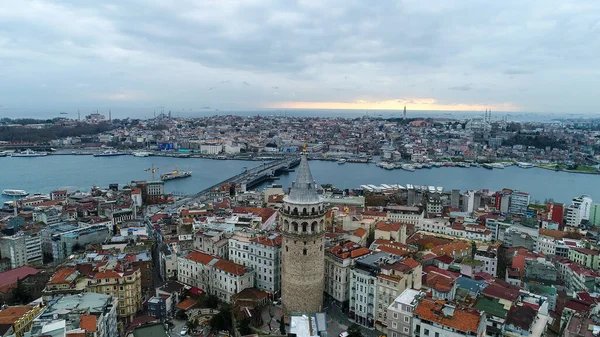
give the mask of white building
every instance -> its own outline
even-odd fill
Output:
[[[530,201],[530,195],[525,192],[515,191],[511,193],[509,213],[522,215],[526,214]]]
[[[2,257],[10,259],[11,263],[11,268],[15,268],[31,264],[42,261],[42,253],[41,238],[37,235],[31,235],[20,232],[12,236],[0,237],[0,254]]]
[[[200,147],[200,152],[203,154],[210,154],[208,155],[214,154],[218,154],[222,152],[223,150],[223,145],[219,144],[201,144]]]
[[[498,261],[497,254],[497,247],[491,246],[481,246],[477,248],[474,259],[483,262],[482,269],[485,272],[495,277],[497,276]]]
[[[406,223],[408,224],[419,225],[423,221],[425,212],[418,207],[406,206],[389,206],[385,208],[388,214],[388,219],[394,222]]]
[[[199,251],[193,251],[186,256],[178,258],[178,281],[201,289],[210,294],[218,296],[220,300],[227,302],[231,302],[231,297],[244,289],[254,287],[255,271],[247,267],[228,260],[223,259],[203,253]]]
[[[575,197],[570,205],[566,208],[565,215],[565,225],[573,227],[579,227],[582,220],[589,220],[590,212],[592,204],[592,199],[587,196],[582,196],[578,197]]]
[[[387,321],[388,337],[412,337],[414,336],[412,328],[413,312],[420,299],[424,297],[426,293],[412,289],[406,289],[401,293],[387,309]]]
[[[268,236],[247,237],[236,235],[229,239],[229,259],[238,264],[250,267],[255,270],[255,287],[273,294],[276,296],[280,292],[281,286],[281,235],[273,234]]]

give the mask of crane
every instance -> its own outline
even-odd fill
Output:
[[[155,179],[155,172],[159,170],[160,168],[164,168],[172,166],[173,165],[159,167],[155,167],[153,163],[151,168],[144,169],[145,173],[146,172],[150,171],[152,175],[152,181],[156,180]]]

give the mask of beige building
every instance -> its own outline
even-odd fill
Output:
[[[374,238],[379,239],[390,240],[406,244],[407,234],[407,227],[405,224],[398,222],[385,221],[381,221],[376,224]]]
[[[370,249],[362,247],[351,241],[328,248],[325,254],[325,293],[328,295],[342,307],[348,307],[350,292],[350,287],[351,269],[354,265],[357,258],[371,253]]]
[[[317,192],[317,187],[309,168],[306,153],[303,152],[296,179],[288,196],[284,198],[284,205],[279,212],[279,219],[283,237],[281,250],[282,260],[282,303],[286,312],[322,312],[322,303],[324,288],[324,254],[325,214],[326,210]]]
[[[127,323],[131,323],[135,315],[141,308],[142,300],[141,273],[139,269],[135,269],[119,264],[113,267],[110,263],[99,268],[100,271],[88,275],[87,291],[96,293],[109,295],[118,300],[117,314],[119,319]]]
[[[418,262],[411,258],[407,258],[390,264],[385,264],[381,265],[381,272],[377,276],[377,288],[376,328],[381,331],[387,333],[387,309],[402,292],[407,289],[421,289],[422,266]]]

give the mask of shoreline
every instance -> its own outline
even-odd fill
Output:
[[[189,159],[229,160],[244,161],[259,161],[278,160],[291,155],[255,157],[229,157],[221,155],[223,157],[212,155],[205,155],[181,153],[152,153],[151,155],[138,158],[159,157]],[[600,175],[600,171],[595,172],[589,171],[568,170],[566,169],[557,170],[554,168],[545,167],[535,163],[532,168],[537,168],[552,171],[579,174],[596,175]],[[93,156],[97,152],[84,152],[82,153],[48,153],[47,156]],[[371,159],[355,158],[354,159],[350,159],[345,163],[354,164],[369,164],[374,163]],[[317,158],[308,156],[310,161],[323,161],[336,162],[339,158]],[[447,166],[440,166],[442,167],[422,168],[423,169],[444,168]],[[133,153],[126,153],[121,156],[133,156]],[[451,167],[468,168],[474,168],[472,167],[465,167],[453,166]]]

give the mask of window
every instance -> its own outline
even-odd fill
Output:
[[[404,333],[407,334],[409,333],[409,328],[408,327],[404,327],[403,330]]]
[[[409,322],[409,317],[408,316],[404,316],[404,322],[407,323]]]
[[[396,322],[392,322],[392,328],[396,329],[397,327],[397,323]]]
[[[393,317],[393,318],[397,319],[398,317],[398,313],[394,312]]]
[[[303,250],[303,255],[307,255],[307,250],[305,247]]]
[[[435,337],[440,337],[440,336],[438,332],[435,332]]]
[[[429,330],[428,329],[424,329],[424,335],[428,336],[429,334]]]

